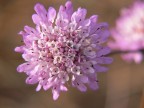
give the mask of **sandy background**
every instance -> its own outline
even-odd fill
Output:
[[[23,26],[26,25],[34,26],[32,22],[31,17],[32,13],[34,13],[33,7],[35,3],[39,2],[43,3],[46,7],[53,6],[57,9],[60,4],[64,4],[65,0],[0,0],[0,108],[144,108],[143,104],[144,98],[144,66],[144,62],[138,65],[134,63],[129,64],[122,61],[118,54],[112,57],[115,59],[113,64],[109,66],[110,70],[106,73],[99,73],[98,77],[99,81],[100,88],[98,91],[94,91],[88,90],[88,92],[84,93],[79,92],[77,89],[69,87],[69,91],[65,93],[61,93],[60,97],[57,101],[53,101],[51,91],[44,92],[43,90],[39,92],[35,92],[35,86],[25,85],[25,78],[26,78],[25,74],[20,74],[16,72],[16,68],[19,64],[23,62],[21,55],[13,51],[15,47],[21,44],[21,37],[16,34],[23,29]],[[114,24],[114,20],[119,16],[119,11],[120,9],[129,5],[132,3],[132,0],[73,0],[75,10],[80,6],[88,9],[88,16],[95,14],[99,14],[99,21],[105,21],[109,23],[111,28]]]

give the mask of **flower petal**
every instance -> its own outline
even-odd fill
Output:
[[[100,64],[111,64],[113,60],[112,58],[108,57],[97,57],[99,58],[95,58],[96,62]]]
[[[29,84],[36,84],[38,81],[38,76],[34,75],[33,76],[29,76],[26,80],[26,83]]]
[[[80,23],[82,20],[83,22],[86,16],[87,10],[85,9],[78,8],[78,10],[72,14],[71,21],[73,22]]]
[[[97,64],[93,66],[95,70],[95,72],[105,72],[109,69],[103,66],[97,65]]]
[[[33,14],[32,17],[33,22],[37,25],[40,25],[41,20],[39,16],[37,14]]]
[[[51,6],[48,10],[48,21],[52,22],[53,23],[55,19],[56,15],[56,10],[52,7]]]
[[[22,72],[30,70],[34,67],[32,66],[28,63],[24,63],[20,65],[17,67],[17,70],[18,72]]]
[[[21,47],[16,47],[14,50],[17,52],[23,53],[24,51],[24,46],[19,46]]]
[[[111,51],[112,50],[108,47],[104,47],[97,52],[97,57],[103,56],[109,54]]]
[[[53,99],[56,100],[57,100],[59,96],[59,92],[60,92],[58,88],[57,87],[56,85],[55,87],[53,87],[52,91],[53,95]]]
[[[99,87],[97,82],[95,81],[91,82],[89,82],[89,87],[93,90],[97,90]]]
[[[41,19],[45,21],[46,20],[47,12],[45,8],[42,4],[38,3],[37,3],[34,8],[34,9],[38,15],[39,15]]]
[[[66,87],[63,85],[61,85],[60,88],[61,91],[68,91],[67,87]]]
[[[36,89],[37,92],[40,91],[40,90],[42,86],[39,84],[38,85]]]
[[[73,6],[71,1],[67,1],[65,5],[65,9],[68,16],[68,19],[70,19],[73,12]]]
[[[97,35],[102,34],[103,34],[102,37],[104,35],[106,38],[108,34],[108,37],[110,33],[108,31],[107,33],[108,25],[107,23],[100,23],[98,24],[92,25],[94,26],[90,29],[90,33],[91,35],[94,34],[99,34]]]

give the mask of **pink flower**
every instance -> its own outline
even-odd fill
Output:
[[[116,23],[116,27],[111,30],[112,36],[114,38],[115,42],[109,42],[109,46],[113,49],[124,51],[131,51],[131,53],[123,54],[122,53],[122,58],[127,61],[129,62],[134,61],[137,63],[140,63],[142,61],[143,57],[143,52],[139,50],[141,50],[144,49],[144,3],[139,1],[138,1],[134,3],[130,8],[122,9],[120,18],[117,19]]]
[[[89,18],[86,17],[87,10],[82,8],[78,8],[78,10],[74,12],[73,11],[72,3],[68,0],[64,6],[60,6],[59,12],[56,15],[56,10],[52,7],[49,8],[48,11],[44,8],[44,6],[40,4],[36,4],[34,8],[37,13],[32,15],[33,22],[37,25],[35,29],[31,27],[27,26],[24,27],[24,31],[22,31],[18,34],[22,35],[24,44],[23,46],[17,47],[15,49],[16,52],[22,53],[22,56],[26,62],[18,66],[17,71],[26,73],[28,77],[26,80],[26,84],[34,84],[39,83],[35,91],[39,91],[42,87],[45,90],[52,89],[53,99],[56,100],[59,96],[60,91],[67,91],[66,84],[71,81],[73,87],[77,87],[79,90],[83,92],[87,90],[86,84],[87,85],[94,90],[98,89],[97,72],[102,72],[107,71],[106,67],[100,66],[103,64],[110,64],[112,61],[112,59],[104,56],[111,52],[109,48],[103,45],[104,42],[106,42],[109,35],[108,27],[108,23],[97,23],[97,15],[94,15]]]

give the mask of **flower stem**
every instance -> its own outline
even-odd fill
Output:
[[[131,53],[142,52],[140,53],[144,54],[144,49],[141,49],[137,50],[129,50],[125,51],[119,50],[113,50],[110,54],[109,52],[108,56],[112,56],[118,54],[124,54]]]

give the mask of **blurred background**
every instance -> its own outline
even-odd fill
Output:
[[[114,55],[114,62],[109,66],[110,70],[106,73],[98,73],[99,85],[100,86],[99,90],[95,91],[88,90],[86,93],[82,93],[75,88],[69,87],[69,92],[61,93],[59,98],[57,101],[53,101],[51,92],[50,90],[46,92],[42,90],[39,92],[35,92],[36,86],[26,85],[25,82],[26,74],[21,74],[16,71],[16,68],[19,64],[24,62],[20,54],[14,52],[14,48],[22,44],[21,41],[22,37],[17,34],[26,25],[34,26],[33,22],[32,24],[31,16],[34,12],[33,8],[36,3],[39,2],[44,4],[47,9],[50,5],[51,6],[55,7],[58,11],[58,7],[62,4],[64,4],[66,0],[0,0],[0,108],[144,108],[144,62],[140,64],[131,63],[127,63],[121,59],[119,55]],[[131,0],[72,0],[75,11],[79,6],[88,9],[88,16],[95,14],[99,15],[99,21],[109,22],[110,27],[114,26],[116,18],[119,16],[119,12],[121,8],[129,6],[133,1]]]

